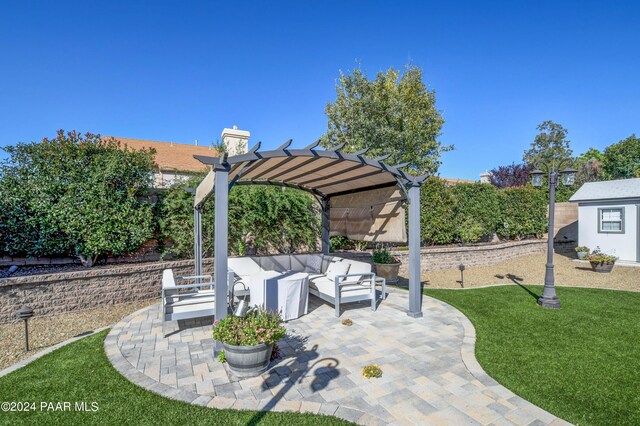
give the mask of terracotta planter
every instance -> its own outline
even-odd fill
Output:
[[[262,344],[251,346],[237,346],[223,343],[224,350],[227,363],[231,371],[238,377],[255,377],[265,372],[269,367],[273,345]]]
[[[603,273],[607,273],[611,272],[613,268],[615,263],[613,262],[595,262],[591,261],[590,263],[593,271]]]
[[[376,275],[383,277],[387,283],[396,283],[398,280],[398,276],[399,270],[401,263],[389,264],[384,264],[374,263],[376,270]]]
[[[578,259],[585,259],[585,257],[590,253],[588,252],[578,251],[580,252],[577,252]]]

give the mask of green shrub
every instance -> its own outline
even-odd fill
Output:
[[[429,245],[438,244],[449,244],[454,242],[456,234],[455,209],[456,200],[447,186],[445,181],[437,177],[430,177],[423,185],[420,192],[421,198],[421,240]]]
[[[54,139],[44,139],[40,142],[22,143],[4,148],[10,157],[0,167],[0,254],[38,256],[70,255],[79,257],[85,265],[92,266],[100,255],[120,255],[135,251],[153,236],[154,226],[151,202],[147,201],[152,177],[154,151],[150,150],[134,151],[123,147],[113,139],[105,139],[90,133],[83,135],[75,131],[67,132],[60,130]]]
[[[229,249],[232,254],[243,255],[247,247],[246,241],[249,236],[252,240],[255,248],[260,255],[274,252],[287,253],[303,250],[316,251],[320,227],[319,208],[310,195],[302,191],[294,189],[254,185],[233,187],[229,195],[229,214],[228,219]],[[160,228],[163,239],[169,239],[172,243],[165,252],[181,257],[193,257],[193,195],[185,189],[196,187],[203,178],[199,175],[188,182],[174,185],[165,193],[160,202],[159,217]],[[214,239],[214,199],[204,204],[202,216],[203,254],[212,255]]]
[[[540,236],[546,231],[547,225],[547,204],[545,192],[529,186],[524,187],[507,188],[498,192],[500,205],[499,214],[500,222],[497,228],[497,233],[501,238],[516,239],[520,239],[530,236]]]
[[[261,310],[253,310],[244,317],[239,317],[230,315],[223,319],[214,322],[213,337],[216,340],[227,344],[241,346],[251,346],[261,344],[273,344],[284,337],[286,333],[282,318],[279,313],[271,311]]]
[[[330,245],[330,252],[335,252],[352,248],[352,241],[346,237],[337,235],[339,236],[332,236],[329,241]]]
[[[384,264],[394,264],[400,262],[395,257],[391,255],[387,248],[383,246],[375,248],[372,254],[372,259],[373,263]]]
[[[477,220],[472,217],[467,217],[460,225],[458,229],[458,233],[460,241],[464,244],[474,243],[480,241],[486,234],[486,230]]]
[[[450,189],[456,201],[455,205],[456,221],[458,225],[457,238],[464,243],[476,242],[485,237],[489,237],[494,233],[499,222],[499,215],[496,213],[499,211],[498,190],[492,185],[480,183],[462,183],[452,186]]]

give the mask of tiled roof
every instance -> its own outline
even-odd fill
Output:
[[[585,183],[569,200],[574,202],[581,201],[621,199],[636,198],[640,198],[640,178],[635,178],[631,179],[627,179]]]
[[[448,186],[453,186],[462,183],[475,183],[476,181],[466,179],[450,178],[440,178],[445,181]]]
[[[164,142],[126,138],[120,137],[113,137],[123,145],[127,145],[130,148],[138,150],[144,148],[154,148],[156,151],[155,162],[159,169],[163,171],[173,171],[196,172],[204,171],[208,168],[192,156],[196,155],[217,156],[217,152],[214,147],[204,146],[189,145],[171,142]]]

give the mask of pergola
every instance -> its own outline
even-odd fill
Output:
[[[289,149],[291,139],[275,150],[259,152],[260,142],[246,154],[229,157],[225,154],[221,157],[193,156],[204,164],[212,168],[196,190],[194,205],[194,248],[196,275],[202,274],[202,205],[214,194],[215,209],[214,238],[214,271],[216,302],[216,312],[219,319],[224,318],[227,312],[228,240],[228,191],[235,185],[272,185],[295,188],[309,192],[317,198],[322,207],[322,254],[329,254],[330,219],[330,202],[333,197],[395,187],[400,190],[408,204],[409,288],[409,298],[408,315],[415,318],[421,317],[420,250],[420,187],[427,176],[414,177],[399,170],[408,164],[390,166],[382,162],[388,155],[373,159],[362,157],[367,149],[349,154],[341,152],[343,144],[324,150],[318,149],[319,141],[302,149]]]

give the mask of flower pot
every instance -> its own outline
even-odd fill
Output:
[[[387,283],[396,283],[398,280],[398,276],[399,270],[401,263],[390,264],[386,264],[374,263],[376,270],[376,274],[381,277],[385,278]]]
[[[237,346],[223,343],[225,353],[226,361],[231,371],[238,377],[252,377],[257,376],[265,372],[269,367],[273,344],[260,344],[252,346]]]
[[[593,271],[597,272],[606,273],[611,272],[613,268],[615,263],[613,262],[597,262],[591,261],[590,263]]]
[[[583,259],[590,253],[585,251],[580,251],[578,252],[577,253],[578,259]]]

